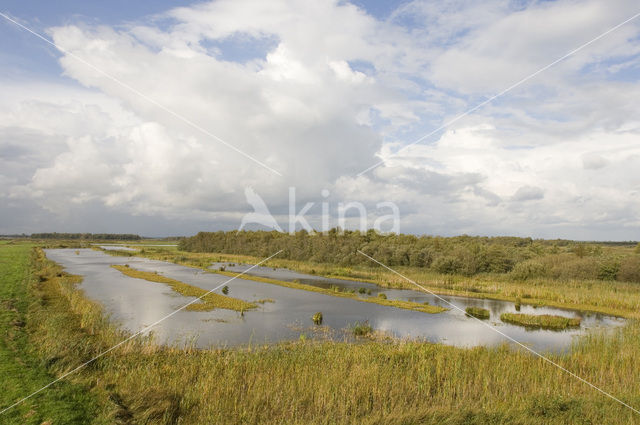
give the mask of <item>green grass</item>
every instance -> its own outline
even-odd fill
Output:
[[[357,344],[334,342],[292,342],[268,347],[254,344],[246,348],[200,350],[178,347],[159,347],[150,339],[137,338],[119,347],[43,393],[29,408],[43,409],[47,397],[56,397],[51,411],[71,405],[83,397],[97,399],[98,407],[87,420],[105,418],[104,423],[180,424],[224,423],[305,424],[513,424],[640,423],[640,416],[543,360],[524,351],[507,347],[467,349],[419,342],[363,340]],[[10,393],[22,393],[23,374],[46,367],[46,373],[57,377],[127,337],[104,318],[100,306],[86,299],[76,286],[80,279],[63,273],[61,268],[39,256],[34,259],[33,274],[25,273],[33,285],[24,299],[29,306],[25,320],[30,331],[25,337],[36,364],[22,366],[20,379],[1,381],[3,398]],[[640,403],[637,385],[640,380],[640,323],[631,319],[626,326],[606,332],[592,332],[578,339],[568,354],[549,354],[550,359],[636,408]],[[63,418],[41,417],[31,422],[74,423]],[[84,389],[82,393],[58,391],[65,386]],[[12,418],[8,423],[24,423],[23,417]],[[3,298],[13,300],[20,298],[12,293]]]
[[[538,328],[556,330],[561,330],[573,327],[579,327],[581,322],[581,318],[567,318],[562,316],[552,315],[534,315],[514,313],[504,313],[499,317],[503,322],[522,326],[534,329]]]
[[[30,339],[31,325],[27,320],[29,306],[32,301],[28,293],[29,287],[41,284],[32,273],[32,265],[30,259],[32,247],[26,244],[12,245],[4,243],[0,246],[0,332],[2,336],[0,341],[0,410],[1,410],[53,381],[56,377],[47,368],[45,363],[34,354],[35,346]],[[105,423],[103,418],[96,417],[98,410],[97,402],[84,385],[76,385],[65,382],[61,382],[1,415],[0,424],[28,424],[61,423],[68,424]]]
[[[470,316],[485,320],[490,318],[490,311],[486,309],[477,307],[467,307],[465,310],[466,314]]]
[[[209,311],[218,308],[239,311],[244,311],[256,308],[256,304],[235,298],[213,292],[207,293],[208,291],[198,287],[173,279],[161,275],[156,272],[149,272],[137,270],[127,266],[117,265],[110,266],[130,277],[147,280],[153,282],[163,283],[169,286],[175,291],[185,296],[197,297],[201,297],[200,301],[187,306],[185,310],[196,311]]]

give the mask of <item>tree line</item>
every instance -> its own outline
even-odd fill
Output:
[[[31,234],[31,239],[51,239],[94,240],[141,240],[140,236],[136,234],[119,234],[99,233],[95,234],[91,233],[61,233],[54,232],[50,233],[37,233]]]
[[[510,274],[513,278],[523,280],[538,278],[587,279],[640,281],[640,257],[633,250],[607,246],[602,244],[577,242],[566,240],[535,240],[531,238],[458,236],[454,237],[420,236],[401,234],[379,234],[372,230],[365,232],[332,230],[327,232],[312,234],[302,231],[291,234],[273,231],[203,232],[180,241],[178,249],[195,252],[213,252],[267,257],[280,250],[279,258],[335,264],[341,266],[372,265],[371,261],[356,251],[360,250],[388,266],[410,266],[424,268],[438,273],[471,276],[485,273]]]

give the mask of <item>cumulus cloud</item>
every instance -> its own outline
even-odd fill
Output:
[[[288,186],[295,186],[298,204],[315,201],[311,221],[318,219],[322,188],[330,190],[331,213],[337,213],[339,202],[360,201],[373,212],[380,201],[393,201],[401,208],[401,230],[419,233],[525,234],[584,238],[629,234],[628,229],[638,230],[638,171],[640,126],[637,115],[640,86],[628,74],[640,53],[638,23],[628,24],[489,105],[478,110],[424,142],[398,152],[402,147],[630,16],[636,7],[631,0],[573,2],[415,1],[403,5],[384,21],[347,2],[220,0],[167,10],[164,14],[115,27],[79,23],[49,28],[49,36],[70,54],[61,53],[59,60],[66,82],[3,81],[0,103],[0,197],[12,211],[42,209],[42,215],[28,220],[73,227],[72,215],[85,210],[85,217],[118,217],[140,226],[136,217],[147,217],[144,228],[154,234],[189,233],[199,229],[234,228],[248,210],[243,189],[253,187],[280,220],[288,211]],[[225,146],[218,137],[283,174],[278,176]],[[0,231],[30,228],[12,219]],[[387,163],[357,178],[356,174],[380,160]],[[77,60],[74,55],[105,71],[101,73]]]

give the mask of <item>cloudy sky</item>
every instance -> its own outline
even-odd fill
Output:
[[[297,211],[309,201],[308,221],[317,227],[324,202],[335,224],[340,203],[362,202],[371,220],[390,211],[377,207],[380,202],[395,202],[401,213],[400,231],[421,234],[517,235],[550,238],[640,240],[640,16],[585,45],[640,12],[637,0],[552,1],[454,0],[439,1],[223,0],[192,4],[164,1],[59,2],[3,0],[0,25],[0,233],[52,231],[133,232],[150,236],[193,234],[200,230],[236,229],[251,207],[244,196],[247,188],[258,194],[285,228],[291,187],[295,187]],[[6,19],[10,18],[53,42],[55,47]],[[544,69],[579,47],[579,51]]]

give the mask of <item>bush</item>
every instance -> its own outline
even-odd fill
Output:
[[[620,265],[618,262],[614,261],[601,262],[599,270],[598,278],[602,280],[617,280],[617,275],[619,271]]]
[[[451,256],[444,256],[436,259],[436,260],[433,264],[433,269],[439,273],[448,274],[456,274],[461,272],[462,266],[462,262],[459,258]]]
[[[517,264],[511,272],[511,276],[515,279],[520,280],[528,280],[528,279],[545,277],[547,275],[548,271],[546,266],[540,262],[536,260],[529,260]]]
[[[621,262],[620,267],[617,275],[617,279],[621,281],[630,282],[640,282],[640,258],[633,256],[624,258]]]
[[[550,273],[552,277],[562,279],[580,279],[589,280],[598,279],[600,270],[600,266],[598,262],[595,258],[591,257],[575,258],[560,262],[552,267]]]

